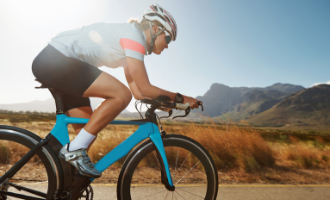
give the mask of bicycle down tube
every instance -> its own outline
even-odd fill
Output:
[[[132,121],[114,120],[109,124],[116,125],[139,125],[139,129],[130,136],[111,151],[95,164],[96,169],[102,172],[105,170],[115,162],[126,155],[139,143],[149,137],[155,145],[161,156],[163,162],[169,185],[173,187],[172,177],[171,176],[164,147],[158,126],[151,122],[136,121]],[[63,145],[70,143],[70,141],[67,126],[69,124],[86,124],[89,119],[83,118],[79,118],[69,117],[64,114],[56,114],[56,123],[54,127],[50,133]],[[90,181],[92,182],[95,178],[91,178]]]

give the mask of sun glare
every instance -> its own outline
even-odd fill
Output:
[[[0,16],[5,15],[6,23],[18,24],[28,26],[36,26],[45,25],[51,23],[55,21],[64,20],[70,16],[74,15],[78,17],[88,10],[93,3],[92,1],[78,0],[62,0],[52,1],[38,0],[20,1],[12,0],[8,0],[1,3],[0,7],[1,12]]]

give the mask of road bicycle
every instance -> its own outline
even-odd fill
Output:
[[[146,104],[148,108],[144,118],[140,112],[141,119],[128,121],[115,120],[109,124],[116,125],[139,125],[138,129],[125,140],[102,158],[94,165],[101,173],[114,163],[125,156],[127,156],[118,178],[117,187],[117,196],[118,200],[157,199],[198,199],[215,200],[218,192],[218,179],[217,170],[211,156],[203,146],[189,137],[176,134],[166,134],[161,125],[160,118],[155,111],[160,110],[167,111],[170,117],[173,109],[185,110],[185,115],[176,117],[186,117],[190,111],[189,105],[185,104],[169,102],[166,97],[160,97],[155,100],[143,99],[136,103]],[[62,146],[70,142],[67,124],[86,124],[89,119],[68,117],[65,113],[62,98],[63,94],[49,87],[43,85],[35,88],[48,88],[54,97],[56,105],[56,124],[47,136],[43,139],[31,132],[14,126],[0,125],[0,200],[17,198],[22,199],[50,199],[54,200],[67,199],[93,199],[94,194],[91,184],[95,179],[80,175],[70,164],[59,157],[59,151]]]

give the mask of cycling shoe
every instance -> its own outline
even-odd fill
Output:
[[[86,149],[80,149],[73,151],[68,151],[69,144],[65,144],[61,149],[59,153],[60,157],[64,159],[64,160],[68,162],[76,168],[80,174],[85,176],[97,178],[101,176],[102,172],[98,171],[94,166],[94,163],[91,162],[91,160],[88,155]]]

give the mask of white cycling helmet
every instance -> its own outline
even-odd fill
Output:
[[[151,35],[152,37],[150,46],[149,50],[149,54],[151,54],[154,44],[154,40],[159,34],[165,30],[170,34],[172,42],[173,41],[175,41],[177,36],[177,25],[174,19],[170,13],[157,4],[153,5],[151,5],[144,11],[143,18],[149,21]],[[151,21],[156,21],[163,25],[162,29],[157,33],[154,36],[152,33],[152,26],[150,22],[153,22]]]

